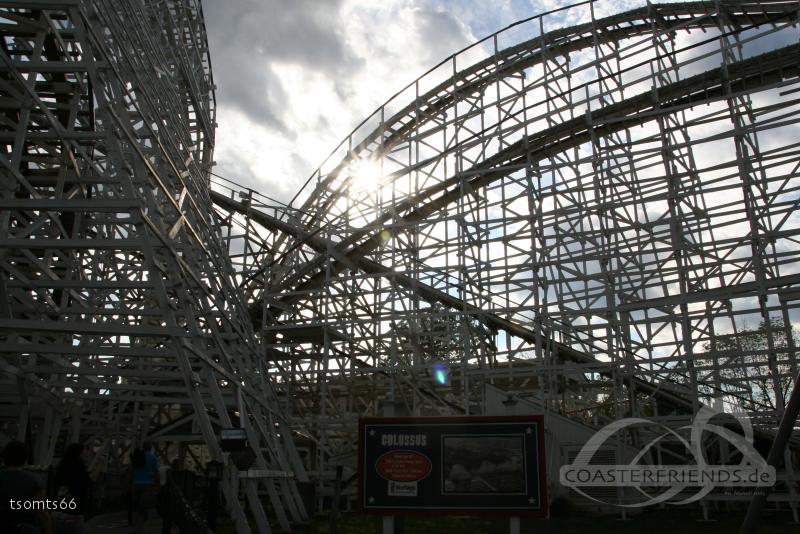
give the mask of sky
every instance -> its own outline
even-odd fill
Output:
[[[216,173],[284,202],[290,200],[334,148],[361,121],[396,92],[454,52],[521,19],[576,2],[560,0],[203,0],[213,73],[217,89]],[[640,6],[644,0],[599,0],[595,7],[599,17]],[[706,164],[716,156],[725,156],[710,149],[697,155]],[[701,62],[694,67],[703,70],[710,67]],[[570,26],[573,21],[565,20],[563,26]]]
[[[397,91],[454,52],[514,22],[572,2],[552,0],[205,0],[203,4],[217,98],[216,173],[282,201],[288,201],[335,147],[361,121]],[[633,2],[606,0],[597,5],[601,14],[620,11]]]

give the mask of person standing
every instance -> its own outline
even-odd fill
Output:
[[[144,442],[142,449],[135,450],[132,456],[131,484],[132,488],[133,520],[136,534],[143,532],[144,524],[148,517],[149,510],[155,506],[157,493],[159,488],[159,467],[157,459],[152,453],[152,445],[148,442]]]
[[[45,508],[45,493],[44,488],[34,476],[22,470],[26,462],[26,449],[25,444],[19,441],[10,441],[5,447],[3,454],[5,468],[0,471],[0,532],[12,534],[52,534],[49,517]]]
[[[89,500],[89,491],[92,481],[88,472],[84,455],[84,445],[79,443],[73,443],[68,446],[63,457],[58,466],[54,480],[54,486],[56,490],[56,501],[74,502],[75,506],[64,509],[60,509],[53,514],[55,534],[85,534],[84,517]]]
[[[160,513],[162,517],[162,534],[170,534],[172,530],[172,524],[178,524],[181,534],[187,533],[186,524],[186,507],[185,500],[189,497],[187,494],[187,484],[188,472],[183,469],[179,459],[174,459],[165,474],[165,483],[161,490],[159,497],[159,503]]]

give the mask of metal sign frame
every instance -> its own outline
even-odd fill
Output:
[[[548,512],[543,415],[522,416],[406,417],[368,417],[359,419],[358,460],[358,506],[360,512],[390,515],[404,514],[546,516]]]

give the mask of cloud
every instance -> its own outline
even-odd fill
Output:
[[[468,38],[470,37],[463,23],[457,19],[449,12],[428,7],[416,8],[413,18],[414,29],[420,42],[430,44],[422,49],[427,53],[425,57],[421,58],[432,66],[454,52],[469,44]]]
[[[436,63],[475,40],[469,28],[453,14],[427,0],[385,0],[381,2],[362,0],[340,0],[321,2],[309,0],[241,0],[234,2],[205,2],[204,9],[217,97],[216,173],[288,201],[322,161],[353,128],[393,94]]]
[[[291,135],[291,130],[281,113],[281,102],[286,101],[286,92],[280,80],[275,74],[271,66],[267,64],[251,69],[238,69],[235,78],[226,72],[231,67],[224,67],[220,69],[217,85],[220,89],[218,104],[232,107],[247,115],[253,121],[273,127],[287,135]]]
[[[203,3],[217,93],[217,172],[231,179],[261,188],[287,201],[350,131],[388,98],[454,52],[522,18],[529,17],[566,2],[531,0],[504,0],[492,3],[481,0],[325,0],[241,0],[227,1],[213,0]],[[458,59],[457,68],[462,69],[489,52],[491,42]],[[512,38],[529,39],[539,26],[522,25],[509,32]],[[413,99],[413,89],[390,109],[398,109]],[[447,78],[453,70],[446,64],[436,74]],[[420,90],[426,90],[434,78],[430,76]]]
[[[280,65],[299,65],[333,77],[349,75],[360,67],[360,61],[348,51],[341,34],[340,1],[315,2],[311,0],[240,0],[236,2],[207,2],[204,10],[219,104],[226,108],[235,108],[252,120],[278,129],[285,134],[292,134],[291,119],[286,112],[287,89],[276,67]]]

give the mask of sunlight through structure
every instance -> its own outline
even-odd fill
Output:
[[[239,533],[304,521],[313,488],[317,512],[328,507],[336,482],[353,478],[359,416],[544,414],[549,474],[575,457],[580,438],[626,415],[654,422],[620,438],[605,460],[619,462],[626,447],[651,442],[664,428],[682,428],[702,406],[744,413],[762,444],[773,439],[797,371],[797,325],[800,320],[800,15],[797,1],[647,3],[616,14],[600,13],[609,3],[585,1],[521,21],[451,56],[401,90],[359,125],[318,169],[288,206],[211,174],[215,121],[214,89],[201,7],[197,0],[1,2],[0,99],[0,438],[28,440],[37,463],[49,464],[68,440],[110,449],[114,465],[122,471],[131,447],[148,438],[162,457],[183,456],[199,471],[209,459],[225,461],[221,484]],[[788,504],[798,521],[795,437],[772,498]],[[220,432],[247,436],[246,455],[222,453]],[[686,453],[673,443],[656,451],[664,463],[686,463]],[[717,461],[739,461],[724,443],[712,441]],[[701,507],[737,498],[717,491],[704,495]],[[630,495],[614,488],[602,498],[626,505]],[[577,498],[553,482],[551,498]],[[352,485],[341,494],[352,501]]]
[[[274,204],[251,191],[220,181],[212,194],[227,227],[229,248],[284,409],[309,438],[310,464],[324,489],[327,461],[353,452],[357,417],[382,414],[443,415],[488,413],[490,390],[525,400],[550,417],[563,417],[590,429],[626,415],[647,416],[666,425],[682,426],[703,404],[747,413],[761,436],[768,440],[780,419],[797,366],[795,333],[800,316],[800,219],[797,211],[800,166],[798,2],[718,2],[648,4],[610,16],[597,13],[603,2],[585,2],[521,21],[451,56],[399,92],[360,124],[320,167],[288,207]],[[450,367],[450,387],[438,388],[430,366],[438,360]],[[798,513],[794,484],[786,481],[777,489]],[[364,160],[380,168],[380,186],[359,171]],[[568,447],[552,435],[548,454],[568,458]],[[702,502],[728,499],[714,492]],[[647,440],[645,431],[629,439]]]

